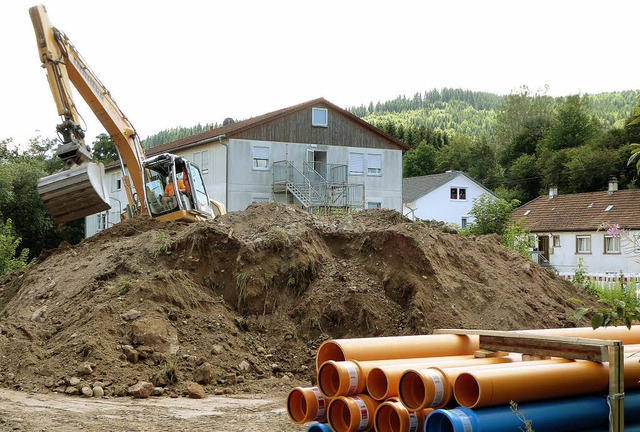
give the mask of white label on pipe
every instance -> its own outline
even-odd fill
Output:
[[[369,423],[369,412],[367,407],[365,403],[361,398],[357,397],[352,398],[356,403],[360,413],[360,422],[359,427],[356,431],[361,431],[366,430]]]
[[[473,427],[471,421],[471,420],[468,415],[464,412],[458,409],[454,409],[450,410],[450,412],[455,414],[461,422],[462,423],[464,432],[473,432]]]
[[[355,364],[351,363],[346,366],[346,368],[349,378],[349,387],[346,394],[349,395],[355,393],[358,383],[358,372],[356,367]]]
[[[441,375],[437,372],[433,370],[427,370],[427,373],[431,378],[433,382],[435,391],[434,398],[431,407],[435,407],[441,404],[444,396],[444,384]]]
[[[414,412],[409,412],[409,428],[408,432],[418,432],[418,417],[416,413]]]
[[[326,408],[326,404],[324,396],[322,394],[318,388],[319,387],[312,387],[311,389],[313,392],[316,398],[317,402],[317,407],[318,407],[316,416],[313,420],[319,420],[324,417]]]

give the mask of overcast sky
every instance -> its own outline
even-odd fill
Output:
[[[638,25],[640,0],[575,1],[565,0],[510,1],[484,0],[393,0],[288,1],[272,0],[178,1],[150,0],[48,0],[44,3],[53,26],[65,32],[144,138],[167,128],[224,121],[227,116],[242,120],[322,96],[344,108],[445,87],[508,94],[525,84],[534,91],[548,85],[552,96],[640,89],[640,64],[638,60]],[[20,144],[35,136],[53,137],[58,118],[37,51],[28,9],[38,1],[4,0],[0,2],[0,32],[2,52],[0,72],[0,139],[11,138]],[[104,130],[90,110],[75,97],[86,123],[89,143]]]

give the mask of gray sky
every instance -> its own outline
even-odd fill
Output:
[[[65,32],[144,138],[163,129],[223,121],[226,116],[241,120],[322,96],[343,108],[446,87],[507,94],[526,84],[533,92],[548,85],[552,96],[640,89],[640,68],[637,60],[639,0],[577,1],[568,0],[508,1],[486,0],[396,1],[358,0],[292,1],[270,0],[181,1],[149,0],[46,0],[45,4],[52,24]],[[53,137],[58,117],[38,55],[28,9],[38,1],[6,0],[0,2],[0,31],[3,59],[0,71],[0,139],[13,138],[15,143],[23,143],[33,136]],[[75,97],[86,123],[89,143],[104,130],[87,106]]]

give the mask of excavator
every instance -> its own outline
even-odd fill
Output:
[[[35,32],[40,60],[47,73],[47,78],[61,121],[56,128],[61,143],[54,152],[65,163],[62,171],[38,180],[38,194],[54,220],[60,224],[110,209],[104,165],[93,161],[89,147],[84,143],[85,134],[80,124],[81,118],[73,99],[72,84],[108,132],[118,151],[123,185],[128,203],[122,217],[126,219],[147,215],[162,221],[177,220],[190,222],[211,219],[226,212],[224,205],[209,198],[199,167],[182,157],[167,153],[146,158],[137,133],[132,124],[122,112],[109,92],[88,66],[64,33],[50,24],[45,6],[40,5],[29,8],[29,12]]]

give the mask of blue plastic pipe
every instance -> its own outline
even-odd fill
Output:
[[[605,428],[609,423],[609,409],[606,396],[589,396],[585,397],[550,400],[518,405],[518,413],[532,422],[532,428],[537,432],[571,432],[591,428]],[[518,431],[525,426],[523,422],[508,406],[474,409],[459,407],[451,410],[439,409],[432,412],[426,419],[424,432],[509,432]],[[624,405],[625,421],[630,424],[640,422],[640,392],[625,393]]]
[[[308,427],[307,432],[332,432],[330,426],[326,423],[313,423]]]

